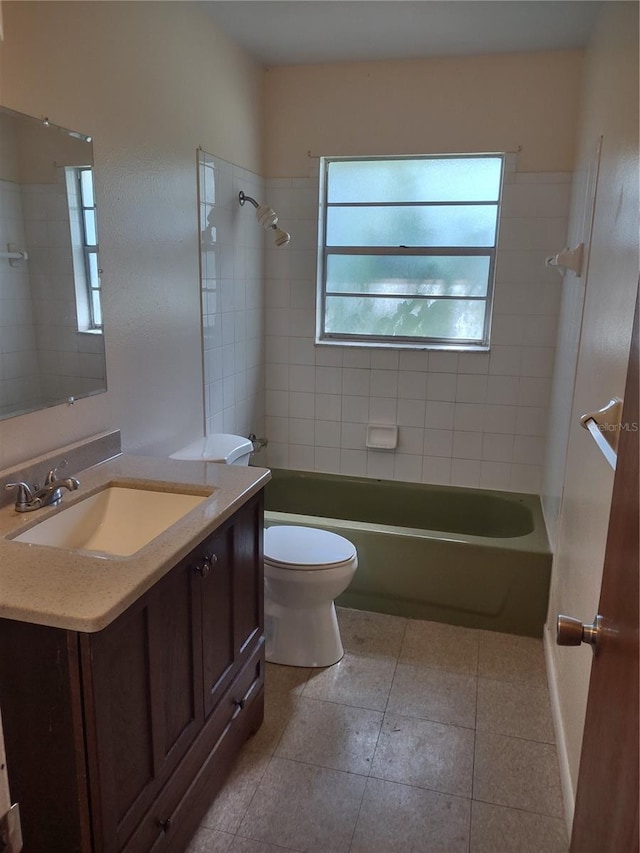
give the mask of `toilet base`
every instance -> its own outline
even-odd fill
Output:
[[[298,608],[284,607],[274,602],[265,600],[266,661],[273,663],[301,667],[326,667],[337,663],[344,655],[335,608],[333,601],[318,604],[312,607]]]

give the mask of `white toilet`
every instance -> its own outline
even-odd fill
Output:
[[[333,600],[349,586],[357,567],[357,554],[355,546],[342,536],[320,529],[298,526],[277,525],[266,528],[264,538],[266,660],[274,663],[305,667],[324,667],[336,663],[344,655]],[[195,441],[172,454],[170,458],[247,466],[254,446],[248,439],[232,434],[214,434]]]
[[[196,460],[236,465],[248,465],[253,448],[252,442],[248,439],[238,435],[220,433],[200,438],[172,454],[169,458],[187,460]]]
[[[338,662],[344,654],[333,600],[349,586],[357,567],[357,554],[355,546],[342,536],[320,529],[298,526],[277,525],[266,528],[264,538],[265,611],[266,660],[273,663],[304,667],[326,667]]]

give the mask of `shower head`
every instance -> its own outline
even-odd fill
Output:
[[[272,226],[275,231],[275,238],[274,242],[277,247],[281,247],[289,244],[291,239],[291,235],[287,232],[283,230],[276,226]]]
[[[289,244],[291,238],[289,233],[283,230],[278,227],[278,217],[275,211],[268,206],[259,204],[256,200],[248,196],[241,190],[238,197],[240,206],[244,206],[245,202],[251,203],[256,210],[256,218],[261,225],[267,230],[271,229],[275,231],[275,245],[279,247]]]

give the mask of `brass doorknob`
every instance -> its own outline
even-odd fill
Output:
[[[598,615],[596,616],[593,623],[586,625],[576,618],[560,614],[557,618],[556,644],[562,646],[578,646],[582,643],[590,644],[595,655],[598,649],[598,644],[600,637],[602,616]]]

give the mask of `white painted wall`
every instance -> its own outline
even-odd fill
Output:
[[[582,64],[582,51],[557,51],[516,54],[434,58],[418,60],[340,63],[276,67],[268,70],[265,79],[265,176],[270,177],[308,177],[309,155],[359,155],[476,152],[514,150],[521,145],[520,170],[527,172],[571,171],[574,163],[574,147]]]
[[[604,405],[611,396],[623,396],[639,267],[638,247],[639,217],[638,178],[638,8],[636,3],[604,3],[586,60],[581,119],[578,138],[580,171],[588,169],[599,134],[603,139],[589,268],[584,295],[575,280],[568,279],[569,292],[563,308],[559,333],[560,350],[577,363],[573,400],[570,393],[571,377],[558,370],[559,382],[566,387],[566,394],[555,394],[550,425],[558,425],[549,456],[545,490],[547,511],[553,516],[556,544],[549,612],[547,644],[553,689],[557,694],[556,716],[566,804],[570,821],[577,780],[592,654],[587,646],[573,649],[556,647],[553,642],[556,613],[565,613],[590,623],[597,612],[614,474],[588,433],[579,426],[579,415]],[[582,228],[584,205],[576,195],[570,219],[570,232],[576,236]],[[562,465],[564,445],[567,449],[564,483],[558,481],[552,468]]]
[[[261,173],[262,75],[258,67],[196,5],[177,2],[15,2],[4,5],[4,42],[0,42],[0,101],[6,106],[93,135],[95,156],[109,389],[106,394],[0,422],[0,467],[109,428],[121,428],[125,450],[166,453],[202,434],[203,418],[196,154],[198,146],[255,172]]]

